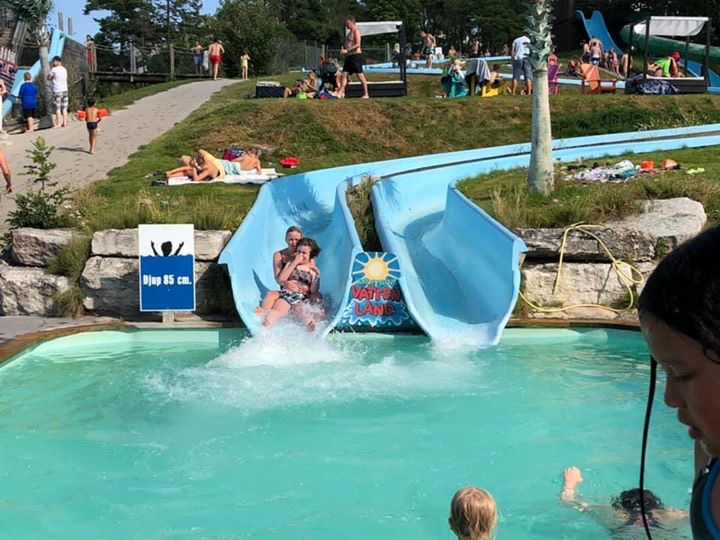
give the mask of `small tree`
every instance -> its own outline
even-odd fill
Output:
[[[27,151],[27,156],[31,160],[31,164],[25,166],[25,175],[32,177],[32,183],[40,186],[36,191],[32,190],[16,195],[15,200],[17,206],[16,210],[9,212],[7,221],[11,228],[30,227],[42,229],[47,229],[59,227],[65,224],[65,218],[62,213],[62,207],[69,199],[69,188],[63,187],[51,192],[45,188],[54,186],[58,183],[50,180],[50,172],[57,166],[49,160],[54,147],[48,145],[42,137],[38,137],[33,144],[33,148]]]
[[[530,191],[542,193],[546,195],[550,193],[554,186],[554,175],[552,153],[552,141],[547,62],[552,49],[551,30],[551,0],[530,0],[528,20],[529,24],[528,32],[531,40],[530,53],[530,61],[533,67],[534,89],[532,99],[532,121],[531,154],[528,176],[528,186]]]
[[[58,183],[50,181],[50,173],[57,166],[49,158],[55,147],[48,145],[43,137],[38,137],[33,143],[33,148],[26,151],[27,156],[30,160],[30,164],[24,165],[25,175],[33,177],[32,182],[40,185],[39,191],[44,192],[47,186],[54,186]]]

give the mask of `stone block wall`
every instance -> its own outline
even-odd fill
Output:
[[[17,229],[13,231],[9,261],[0,263],[0,315],[27,315],[52,316],[56,314],[53,299],[58,294],[66,291],[76,285],[66,278],[47,273],[46,267],[64,245],[80,234],[70,230]],[[84,306],[90,313],[136,320],[149,316],[139,312],[137,229],[97,231],[91,240],[91,253],[79,282],[84,298]],[[229,277],[225,267],[216,263],[221,251],[232,235],[231,231],[195,231],[196,262],[196,315],[232,320],[237,320]]]
[[[532,318],[556,318],[633,319],[638,315],[633,311],[611,311],[591,305],[599,304],[616,308],[625,307],[630,299],[626,282],[631,278],[630,288],[634,297],[641,292],[644,281],[665,253],[701,231],[707,221],[702,205],[687,198],[647,201],[640,215],[624,220],[586,228],[593,236],[578,230],[570,231],[563,246],[564,229],[522,229],[515,231],[525,242],[528,249],[522,266],[523,292],[529,301],[542,308],[536,311],[519,300],[519,313]],[[54,315],[53,297],[77,285],[66,278],[47,274],[45,268],[64,244],[77,236],[77,232],[66,230],[41,231],[32,229],[19,229],[12,232],[12,247],[7,261],[0,260],[0,315]],[[90,313],[136,320],[146,317],[139,310],[137,229],[97,231],[92,237],[91,252],[79,282],[84,298],[84,306]],[[225,267],[216,263],[220,253],[231,236],[231,231],[195,231],[196,315],[237,320],[229,277]],[[579,304],[583,307],[559,310]],[[560,266],[560,251],[564,260]]]

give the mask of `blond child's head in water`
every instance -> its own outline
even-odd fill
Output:
[[[451,529],[457,536],[459,540],[488,540],[492,535],[496,527],[498,517],[496,503],[492,496],[485,489],[469,486],[461,489],[455,493],[451,502],[450,511],[448,522]]]

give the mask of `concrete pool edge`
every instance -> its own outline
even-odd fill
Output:
[[[11,336],[8,341],[4,343],[0,342],[0,367],[8,360],[35,345],[53,339],[82,333],[112,330],[172,329],[178,330],[185,329],[209,329],[242,327],[238,322],[195,321],[179,322],[169,327],[160,322],[137,322],[118,320],[87,320],[79,319],[75,322],[64,319],[38,318],[40,320],[51,325],[48,329],[39,325],[27,332],[19,331]],[[52,326],[53,321],[57,321],[58,326]]]
[[[104,321],[99,322],[78,320],[77,324],[68,323],[62,326],[45,329],[34,329],[28,332],[18,333],[7,342],[0,345],[0,366],[8,360],[35,345],[53,339],[82,333],[115,330],[176,330],[242,328],[238,323],[207,321],[196,321],[180,322],[170,326],[157,322]],[[638,321],[610,321],[603,319],[510,319],[506,328],[596,328],[639,331],[640,327]],[[53,319],[43,319],[48,322]],[[375,332],[385,334],[389,332]]]

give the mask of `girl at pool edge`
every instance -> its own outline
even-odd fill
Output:
[[[496,503],[492,496],[486,490],[473,486],[469,486],[461,489],[455,493],[451,502],[450,511],[448,522],[450,528],[459,540],[490,540],[496,528],[498,517]]]
[[[694,462],[695,480],[693,484],[690,512],[691,526],[694,540],[711,540],[720,538],[720,484],[717,480],[720,469],[720,380],[720,250],[720,227],[713,227],[675,249],[659,264],[646,283],[639,300],[639,315],[641,328],[651,353],[666,376],[664,400],[669,407],[676,409],[679,422],[688,427],[688,435],[695,441]]]

